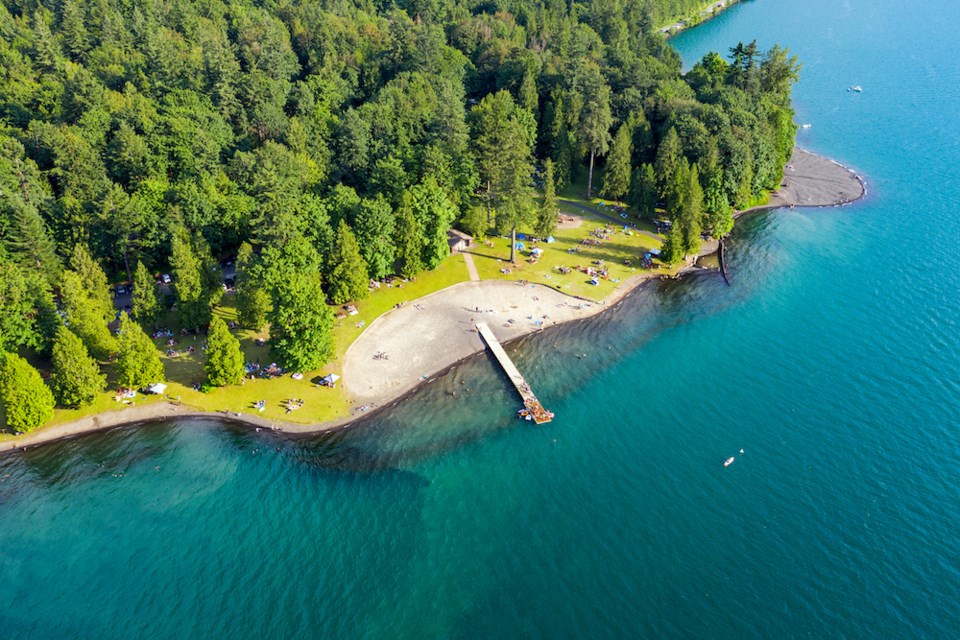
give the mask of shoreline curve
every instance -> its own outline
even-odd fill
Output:
[[[496,332],[504,344],[549,327],[588,318],[614,307],[642,285],[666,276],[646,271],[629,278],[601,302],[586,301],[541,284],[519,285],[515,282],[494,280],[458,283],[382,314],[350,345],[344,355],[343,378],[351,398],[370,407],[368,411],[312,425],[265,419],[253,414],[218,411],[205,411],[174,402],[163,401],[100,413],[0,441],[0,454],[100,431],[171,418],[218,418],[260,429],[292,435],[324,433],[346,428],[402,401],[422,385],[428,383],[484,349],[483,342],[471,329],[473,320],[482,315],[487,322],[497,322]],[[866,182],[861,175],[831,159],[796,147],[779,190],[771,194],[769,203],[734,213],[734,217],[784,208],[810,208],[846,206],[866,197]],[[373,359],[376,351],[392,353],[396,360]],[[362,390],[352,381],[362,379],[368,388]],[[701,269],[689,265],[677,275]]]

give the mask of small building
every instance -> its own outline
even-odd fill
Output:
[[[461,231],[452,228],[447,231],[448,243],[451,253],[456,253],[464,250],[472,246],[473,237]]]

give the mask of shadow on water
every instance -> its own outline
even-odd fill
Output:
[[[17,461],[19,467],[37,483],[46,486],[80,482],[108,475],[122,475],[129,469],[144,461],[156,458],[168,451],[176,443],[176,431],[167,425],[154,422],[143,422],[64,441],[57,446],[34,447],[5,457],[12,462]]]

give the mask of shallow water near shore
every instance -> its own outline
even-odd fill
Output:
[[[776,41],[800,55],[805,67],[795,94],[801,145],[855,167],[868,181],[869,198],[846,208],[784,210],[742,218],[726,252],[732,288],[714,273],[649,284],[604,315],[523,338],[507,348],[557,421],[539,428],[517,420],[514,394],[486,354],[465,362],[394,408],[332,435],[287,438],[212,420],[175,421],[107,432],[0,457],[0,573],[8,604],[0,612],[0,636],[7,638],[369,637],[376,638],[535,637],[786,638],[954,637],[960,626],[960,364],[959,185],[951,178],[960,162],[960,73],[952,55],[960,16],[941,3],[763,1],[743,3],[673,40],[689,65],[705,52],[755,38],[764,50]]]

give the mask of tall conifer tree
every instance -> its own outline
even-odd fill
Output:
[[[611,93],[609,87],[597,71],[597,76],[587,86],[584,109],[580,119],[580,136],[587,148],[589,156],[589,168],[587,192],[588,200],[592,195],[592,184],[595,159],[597,155],[604,156],[607,152],[611,141],[610,130],[612,123],[612,116],[610,104]]]
[[[699,252],[702,243],[701,239],[703,212],[703,191],[699,181],[698,165],[694,164],[687,173],[687,184],[681,209],[680,222],[682,227],[684,251],[687,255]]]
[[[632,206],[636,208],[639,218],[652,219],[656,215],[657,192],[656,179],[652,165],[646,162],[633,171],[629,199]]]
[[[102,302],[94,296],[89,295],[89,290],[82,277],[76,271],[66,270],[61,277],[61,299],[68,323],[71,329],[83,342],[93,356],[101,360],[107,359],[116,349],[116,343],[103,316],[102,309]]]
[[[631,133],[628,124],[622,124],[617,131],[607,159],[606,171],[604,176],[602,193],[608,197],[619,200],[629,192],[631,174],[630,167],[630,161],[632,153]]]
[[[74,248],[70,263],[71,269],[80,276],[82,287],[91,312],[96,314],[105,324],[114,318],[114,308],[106,275],[103,269],[93,258],[86,246],[78,243]]]
[[[236,301],[239,322],[242,326],[259,331],[266,322],[266,316],[270,309],[270,295],[259,280],[262,271],[250,244],[245,242],[239,247],[236,263],[236,274],[235,279]]]
[[[538,235],[545,237],[553,233],[557,229],[558,215],[558,207],[555,187],[554,174],[554,163],[548,159],[544,161],[543,198],[540,209],[538,211],[535,230]]]
[[[332,266],[328,280],[328,286],[331,300],[336,304],[340,304],[353,300],[358,300],[366,297],[369,291],[368,287],[369,279],[367,272],[367,266],[360,252],[355,236],[345,221],[341,219],[337,230],[333,250],[329,258],[329,262]]]
[[[158,300],[155,281],[142,262],[138,261],[134,275],[132,302],[133,315],[142,326],[150,325],[156,320],[160,312],[160,304]]]
[[[151,384],[163,381],[165,377],[164,368],[156,348],[142,328],[125,313],[122,312],[118,332],[118,351],[116,363],[119,384],[124,387],[138,389],[143,388]]]
[[[90,404],[96,396],[106,388],[106,376],[101,372],[97,361],[90,356],[82,341],[67,327],[61,326],[57,332],[52,352],[53,368],[53,392],[59,406],[74,408]]]
[[[399,266],[398,273],[405,278],[413,278],[423,270],[422,253],[425,242],[417,219],[413,214],[410,193],[404,193],[398,214],[397,229],[397,257]]]
[[[244,360],[239,341],[230,332],[224,320],[219,315],[214,315],[211,319],[208,335],[207,346],[207,360],[205,366],[209,384],[216,386],[235,385],[241,383],[245,373]]]

